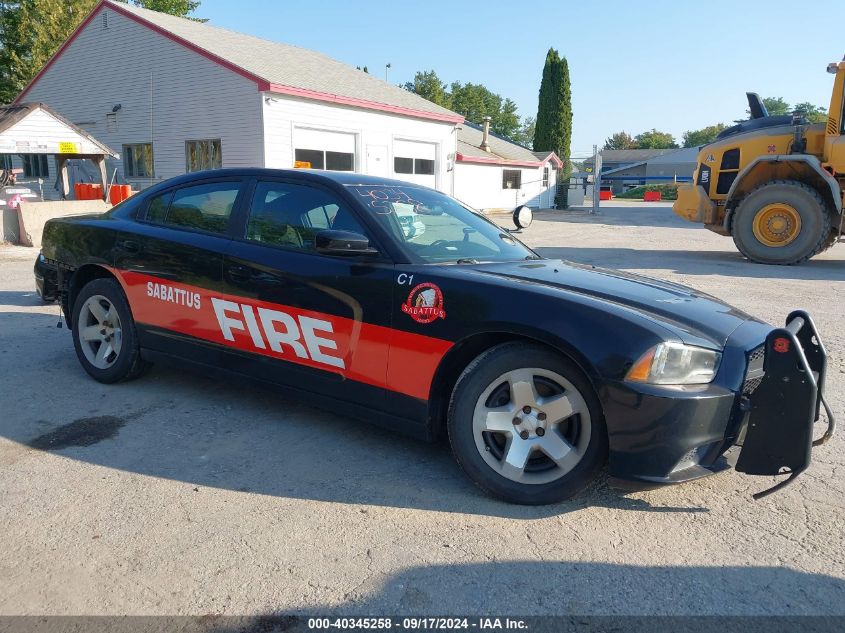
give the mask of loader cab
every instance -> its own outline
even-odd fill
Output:
[[[839,177],[845,176],[845,60],[829,64],[827,68],[828,73],[834,74],[835,78],[831,98],[828,119],[825,131],[824,157],[823,162]]]
[[[749,120],[739,122],[734,125],[727,128],[718,134],[715,140],[720,140],[732,136],[766,128],[788,125],[792,123],[792,115],[779,115],[773,116],[769,114],[760,96],[756,93],[746,93],[751,117]]]

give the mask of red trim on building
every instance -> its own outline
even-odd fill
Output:
[[[459,162],[483,164],[491,164],[507,166],[524,167],[536,168],[545,165],[551,159],[556,165],[558,169],[563,166],[563,162],[552,152],[546,160],[540,161],[522,161],[505,159],[500,157],[483,157],[467,156],[459,152],[456,155],[456,161]]]
[[[398,106],[289,86],[273,84],[262,78],[136,15],[122,6],[103,0],[99,3],[17,97],[13,103],[19,103],[85,27],[106,7],[199,54],[209,60],[255,83],[259,91],[269,91],[308,99],[388,112],[401,115],[460,124],[465,118],[457,114],[451,115],[427,112]]]

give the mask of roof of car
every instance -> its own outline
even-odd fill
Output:
[[[330,171],[306,169],[239,168],[228,168],[189,173],[175,177],[160,184],[156,189],[161,189],[160,185],[178,185],[211,178],[244,177],[284,177],[315,181],[334,182],[345,186],[364,185],[401,186],[420,188],[428,188],[424,186],[399,180],[368,175],[352,172]]]

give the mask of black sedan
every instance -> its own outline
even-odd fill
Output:
[[[191,174],[158,184],[101,215],[57,219],[47,223],[35,272],[40,294],[61,303],[81,365],[93,378],[106,384],[135,378],[155,361],[264,382],[346,414],[430,440],[447,436],[460,467],[485,491],[513,503],[544,504],[568,498],[590,482],[607,462],[612,482],[627,487],[650,487],[690,480],[725,469],[733,455],[738,471],[761,475],[790,474],[775,489],[789,482],[809,465],[813,426],[822,406],[826,353],[808,314],[796,311],[777,329],[690,288],[649,278],[539,257],[509,232],[442,193],[411,184],[350,173],[242,169]],[[820,443],[834,432],[830,414],[829,426]]]

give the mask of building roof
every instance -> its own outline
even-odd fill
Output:
[[[556,163],[558,168],[563,164],[554,152],[533,152],[523,146],[491,132],[489,134],[488,141],[490,148],[490,152],[486,152],[480,148],[483,138],[483,132],[482,127],[465,121],[458,129],[457,146],[457,162],[469,162],[532,167],[538,167],[546,163],[550,160]]]
[[[627,163],[642,162],[666,154],[678,151],[676,147],[672,149],[636,149],[614,150],[603,150],[600,152],[603,162],[623,162]]]
[[[260,90],[363,108],[387,111],[397,114],[456,123],[463,121],[462,116],[399,87],[388,83],[316,51],[262,39],[211,25],[111,0],[101,1],[17,99],[22,99],[43,73],[87,24],[104,9],[115,11],[189,48],[211,60],[255,82]]]
[[[697,163],[698,154],[700,149],[699,147],[692,147],[688,148],[682,148],[665,153],[648,160],[648,164],[664,164]]]
[[[0,136],[5,135],[9,138],[0,141],[0,151],[10,151],[4,145],[3,141],[8,140],[15,136],[16,140],[29,146],[29,130],[20,131],[16,137],[15,126],[31,114],[41,110],[59,122],[60,125],[66,128],[65,133],[69,140],[74,135],[82,138],[74,139],[74,142],[81,142],[82,150],[76,149],[85,155],[98,154],[119,157],[118,154],[92,136],[84,129],[74,124],[45,104],[34,102],[18,103],[6,106],[0,106]],[[39,153],[43,154],[58,153],[63,153],[58,146],[52,148],[44,145],[40,147],[32,146],[30,151],[17,149],[14,153]]]

